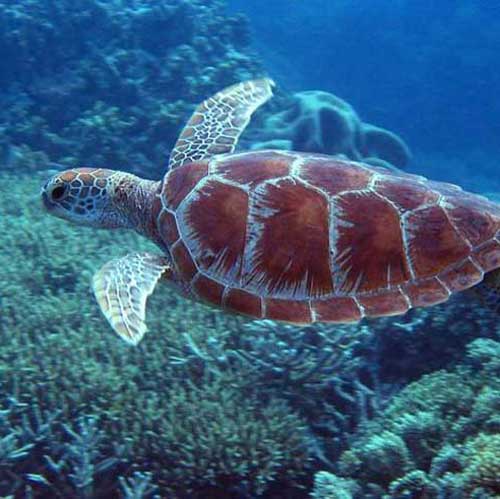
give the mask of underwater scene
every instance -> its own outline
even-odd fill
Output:
[[[369,0],[0,0],[0,498],[131,499],[500,499],[500,3],[493,1]]]

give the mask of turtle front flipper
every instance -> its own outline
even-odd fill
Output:
[[[233,152],[239,137],[247,125],[253,112],[271,97],[274,84],[272,80],[266,78],[243,82],[229,87],[202,102],[196,109],[178,139],[171,153],[169,163],[169,169],[177,168],[185,163],[197,161],[210,157],[214,155]]]
[[[156,285],[162,276],[171,269],[168,259],[162,256],[148,253],[133,253],[121,258],[112,260],[105,264],[93,277],[93,290],[101,310],[116,333],[129,343],[137,345],[147,331],[145,319],[146,300],[152,293]]]

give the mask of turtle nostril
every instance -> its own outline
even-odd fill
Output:
[[[64,195],[66,191],[66,189],[65,187],[61,185],[62,186],[58,186],[53,189],[50,195],[52,199],[56,201],[61,199]]]

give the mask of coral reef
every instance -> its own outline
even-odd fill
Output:
[[[359,491],[359,487],[355,481],[341,478],[331,473],[323,471],[316,473],[314,480],[314,487],[310,497],[313,499],[352,499],[354,494],[355,494]]]
[[[3,27],[0,33],[0,79],[3,91],[0,100],[0,131],[2,143],[29,147],[36,151],[42,151],[53,161],[66,165],[83,164],[126,169],[159,176],[179,131],[195,104],[226,85],[260,74],[260,67],[248,48],[249,38],[245,20],[242,16],[225,17],[221,0],[164,0],[152,3],[140,0],[88,1],[62,2],[38,0],[23,0],[19,2],[0,1],[0,22]]]
[[[163,1],[155,3],[131,0],[107,2],[43,2],[39,0],[24,0],[15,4],[0,1],[0,22],[7,28],[0,33],[0,72],[4,91],[0,99],[0,151],[2,162],[7,168],[25,171],[44,168],[52,162],[64,165],[96,165],[128,170],[150,177],[162,176],[169,151],[188,116],[198,102],[229,84],[262,74],[259,64],[249,50],[249,38],[244,17],[224,17],[222,0]],[[245,145],[260,148],[268,147],[343,155],[381,166],[401,168],[406,166],[410,157],[409,149],[398,136],[383,129],[362,122],[349,104],[331,94],[319,91],[306,91],[278,100],[277,113],[266,118]],[[28,153],[32,149],[32,161],[19,166],[18,158]]]
[[[294,327],[267,321],[250,321],[185,301],[166,288],[153,295],[148,306],[150,332],[139,348],[131,349],[114,337],[99,312],[88,288],[92,273],[107,260],[134,249],[151,249],[151,245],[130,233],[74,228],[39,211],[38,189],[45,176],[38,171],[76,164],[102,165],[160,178],[169,150],[193,105],[226,85],[263,73],[249,49],[249,36],[244,18],[224,16],[222,0],[131,0],[58,2],[53,0],[0,1],[0,83],[0,152],[2,195],[0,199],[0,342],[0,496],[9,497],[135,498],[304,499],[309,489],[313,499],[489,499],[500,495],[500,347],[496,315],[481,307],[473,295],[464,294],[444,305],[351,326]],[[341,155],[385,167],[405,168],[411,155],[403,141],[391,132],[363,122],[349,104],[327,92],[312,91],[278,96],[270,108],[276,114],[261,112],[241,147],[277,147]]]
[[[184,387],[178,383],[166,392],[166,404],[159,404],[149,418],[154,420],[154,428],[145,426],[143,439],[136,441],[135,458],[149,464],[164,489],[176,491],[179,495],[191,497],[196,494],[229,490],[244,490],[252,495],[261,496],[273,482],[281,483],[284,489],[303,480],[308,464],[307,436],[303,422],[294,414],[286,404],[275,401],[264,403],[248,393],[236,376],[217,376],[215,380],[204,383],[199,389],[192,386]],[[127,432],[124,425],[121,435]]]
[[[96,165],[132,171],[147,177],[161,177],[169,152],[193,107],[205,98],[227,85],[262,74],[262,69],[249,49],[249,39],[245,19],[240,16],[223,16],[223,0],[163,0],[154,4],[142,1],[44,2],[40,0],[24,0],[15,4],[0,1],[0,22],[7,28],[0,33],[0,71],[4,92],[0,98],[0,152],[2,163],[9,169],[26,172],[44,168],[52,162],[62,165]],[[379,166],[402,168],[410,161],[409,149],[398,136],[384,129],[363,123],[349,104],[327,92],[305,91],[278,100],[277,113],[266,117],[244,143],[244,147],[291,149],[342,155]],[[32,160],[21,166],[17,159],[31,151]]]
[[[379,412],[389,394],[388,387],[379,384],[376,367],[370,363],[375,357],[372,332],[366,327],[345,327],[320,324],[314,326],[300,327],[281,324],[267,320],[249,322],[241,326],[238,331],[227,332],[211,338],[202,348],[187,334],[185,347],[172,360],[176,365],[181,366],[190,374],[235,370],[245,373],[247,383],[258,390],[260,398],[282,398],[306,421],[312,432],[309,444],[316,459],[327,463],[336,457],[345,444],[346,440],[360,424]],[[362,356],[360,351],[365,351],[366,355]],[[330,437],[324,440],[318,436]]]
[[[498,413],[500,406],[500,362],[500,341],[479,338],[469,344],[468,353],[463,363],[451,370],[441,370],[425,376],[404,388],[378,417],[362,425],[340,458],[337,471],[340,478],[351,485],[353,480],[359,492],[352,496],[356,498],[381,497],[389,499],[412,498],[461,498],[479,497],[490,498],[497,497],[500,490],[500,442],[499,438],[500,424]]]
[[[0,406],[10,414],[0,427],[0,476],[10,477],[5,482],[0,478],[0,495],[24,493],[29,488],[35,496],[93,497],[98,493],[117,498],[120,489],[159,489],[170,497],[207,497],[210,492],[222,498],[248,494],[262,497],[274,486],[292,495],[303,490],[306,473],[310,466],[307,432],[303,420],[280,397],[260,397],[243,369],[213,369],[201,372],[172,361],[184,348],[187,333],[204,350],[218,331],[238,331],[243,320],[194,304],[188,307],[167,289],[151,298],[149,340],[135,350],[119,343],[101,318],[88,288],[92,271],[109,258],[135,248],[150,248],[149,244],[128,233],[75,229],[40,212],[36,196],[42,177],[1,176],[8,195],[0,201],[0,226],[5,235],[0,263],[0,337]],[[150,481],[134,472],[151,473]]]
[[[153,295],[149,305],[150,334],[137,349],[130,349],[111,334],[88,289],[92,272],[109,259],[135,249],[151,249],[150,244],[129,233],[73,227],[40,211],[37,197],[44,175],[22,176],[1,174],[6,195],[0,199],[2,246],[0,257],[0,338],[0,405],[9,413],[0,430],[0,466],[8,481],[0,482],[0,494],[26,493],[77,496],[86,490],[103,491],[110,497],[142,490],[177,497],[279,497],[279,492],[301,499],[315,470],[332,470],[355,498],[358,490],[377,498],[391,490],[403,491],[428,481],[428,488],[456,485],[458,479],[474,488],[490,486],[487,471],[471,460],[482,441],[465,443],[485,432],[498,432],[498,355],[497,318],[468,299],[354,326],[293,327],[268,321],[252,322],[192,303],[188,306],[167,288]],[[67,446],[79,444],[87,451],[86,469]],[[467,365],[456,372],[451,367],[467,350]],[[363,440],[361,436],[372,424],[375,429]],[[398,395],[403,384],[418,379]],[[373,471],[382,462],[384,473]],[[345,466],[337,469],[340,455]],[[449,371],[431,372],[448,366]],[[363,474],[357,471],[366,462]]]
[[[253,137],[254,143],[249,147],[256,149],[277,148],[337,155],[341,154],[355,160],[360,160],[378,166],[405,168],[410,160],[410,152],[405,143],[396,135],[384,129],[362,122],[358,115],[351,105],[336,96],[324,91],[304,91],[293,94],[289,99],[285,99],[282,105],[285,109],[266,117],[263,122],[260,129],[254,132]]]

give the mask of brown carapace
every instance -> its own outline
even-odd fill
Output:
[[[146,181],[126,173],[100,169],[75,169],[52,177],[42,189],[44,204],[52,214],[71,221],[104,228],[128,227],[153,240],[164,254],[133,253],[107,263],[94,275],[93,286],[99,305],[114,330],[132,344],[138,343],[146,331],[145,317],[146,301],[159,281],[169,281],[186,296],[246,316],[305,324],[317,321],[339,323],[357,322],[363,318],[402,314],[412,307],[425,307],[446,301],[451,294],[481,283],[486,273],[490,273],[482,286],[482,295],[495,302],[499,294],[500,240],[500,206],[480,196],[465,192],[453,185],[430,181],[425,178],[328,156],[272,150],[234,154],[235,146],[253,111],[271,97],[273,83],[266,78],[231,86],[200,104],[182,132],[170,156],[169,170],[161,182]]]
[[[218,157],[181,166],[167,174],[160,196],[155,202],[153,210],[165,248],[169,250],[175,268],[195,297],[228,310],[256,317],[304,324],[316,321],[337,322],[355,322],[362,318],[401,314],[413,307],[429,306],[446,301],[451,293],[463,290],[481,282],[485,273],[500,266],[500,207],[479,196],[469,194],[452,185],[428,181],[423,177],[386,170],[326,156],[276,151],[261,151]]]

